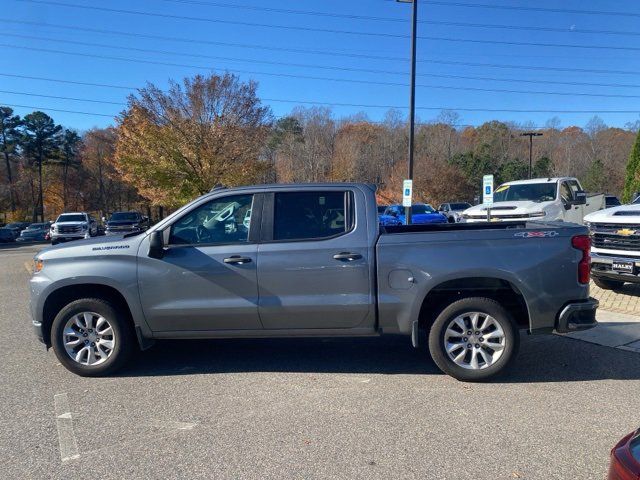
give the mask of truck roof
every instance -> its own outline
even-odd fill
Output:
[[[528,184],[551,183],[556,183],[560,181],[569,180],[576,180],[575,177],[550,177],[546,178],[541,178],[522,180],[512,181],[503,183],[503,185],[513,185]]]
[[[231,190],[248,189],[273,189],[292,188],[323,187],[362,187],[367,188],[375,192],[377,188],[374,184],[361,183],[355,182],[319,182],[317,183],[288,183],[266,184],[259,184],[231,187],[226,187],[216,186],[211,189],[210,192],[221,191],[227,189]]]

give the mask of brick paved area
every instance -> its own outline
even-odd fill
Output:
[[[609,311],[634,315],[640,315],[640,285],[627,283],[620,289],[615,291],[609,290],[604,290],[591,283],[591,295],[600,301],[600,309]]]

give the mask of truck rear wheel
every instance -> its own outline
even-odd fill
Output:
[[[68,370],[81,376],[103,376],[114,372],[122,366],[128,359],[133,349],[134,341],[133,335],[126,318],[115,306],[106,300],[93,298],[75,300],[60,311],[53,321],[51,332],[51,343],[58,359]]]
[[[603,278],[594,277],[592,277],[594,282],[599,288],[607,290],[614,290],[622,288],[625,282],[621,281],[612,280]]]
[[[499,303],[491,299],[482,297],[472,297],[456,301],[443,310],[434,322],[429,333],[429,351],[436,365],[445,373],[461,381],[480,381],[496,375],[509,365],[519,349],[519,334],[516,326],[509,314]]]

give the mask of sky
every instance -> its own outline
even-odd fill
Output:
[[[35,110],[43,110],[64,126],[81,130],[114,124],[113,117],[124,109],[127,97],[149,81],[165,89],[169,80],[200,74],[230,72],[259,83],[258,94],[278,118],[287,114],[297,105],[328,105],[336,117],[365,113],[372,121],[381,121],[390,107],[397,107],[404,116],[408,113],[411,4],[385,0],[167,0],[0,0],[0,105],[11,105],[20,116]],[[493,119],[543,127],[550,118],[558,117],[561,126],[584,125],[596,114],[608,125],[621,127],[640,119],[640,3],[622,0],[537,0],[419,0],[416,107],[419,121],[433,121],[443,109],[457,111],[459,125],[477,125]]]

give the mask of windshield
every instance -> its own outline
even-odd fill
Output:
[[[26,230],[37,230],[45,228],[48,225],[41,223],[35,223],[37,224],[32,224],[29,226],[28,226]]]
[[[460,202],[462,203],[451,203],[450,206],[451,210],[455,211],[464,210],[471,208],[471,204],[464,202]]]
[[[413,205],[411,209],[413,215],[414,214],[426,214],[433,213],[436,211],[429,205]]]
[[[494,202],[515,201],[529,201],[540,202],[551,201],[556,198],[556,183],[534,183],[530,184],[526,184],[504,185],[495,190],[494,195]]]
[[[81,214],[63,214],[58,217],[57,222],[57,223],[64,222],[84,222],[87,220],[86,219],[85,215]]]
[[[110,221],[137,221],[138,217],[136,213],[132,212],[117,212],[119,213],[114,213],[111,217]]]

